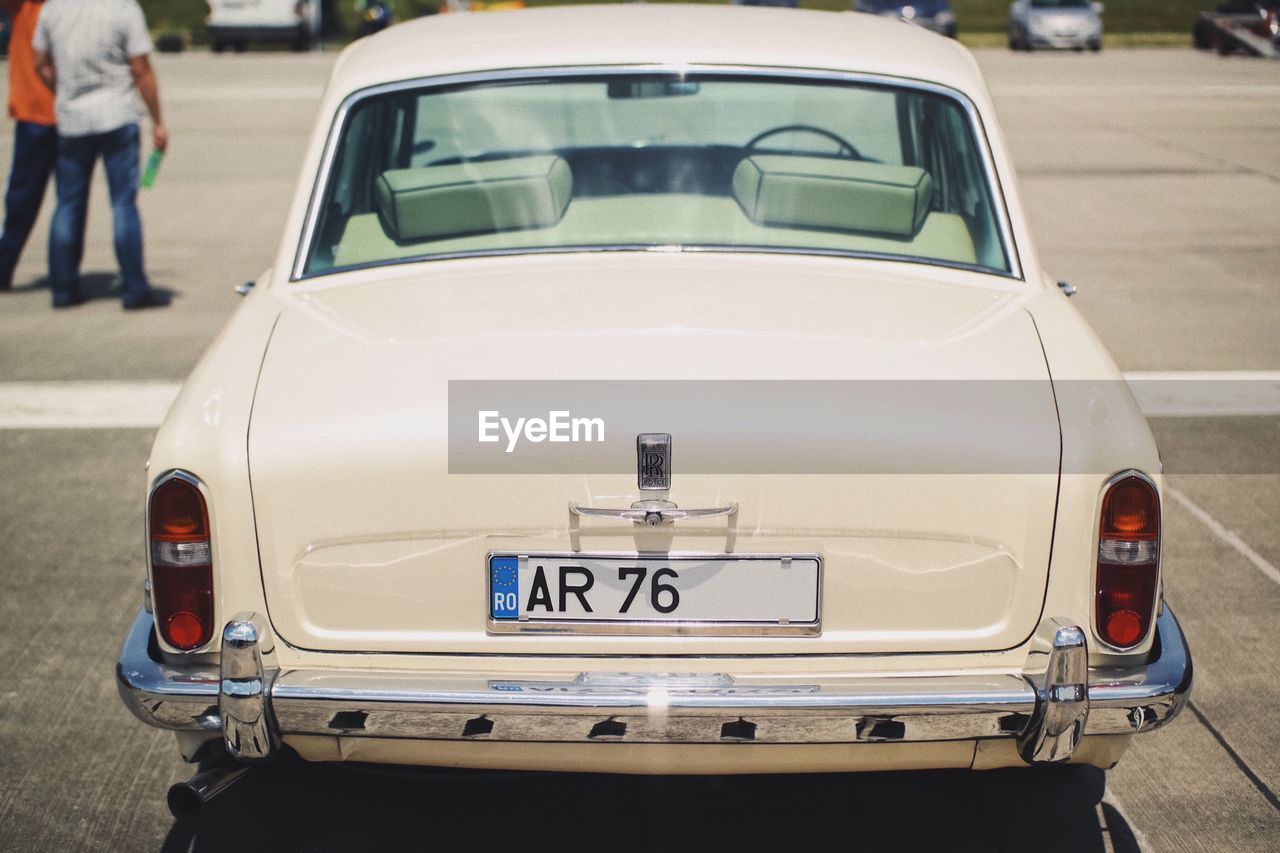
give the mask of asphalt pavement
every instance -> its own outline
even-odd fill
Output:
[[[1192,705],[1170,728],[1138,738],[1118,768],[709,779],[594,777],[412,777],[280,764],[232,789],[195,824],[174,822],[163,805],[166,786],[189,775],[168,735],[139,725],[118,702],[112,674],[118,646],[141,601],[143,472],[152,430],[0,426],[0,850],[703,849],[815,848],[1005,850],[1280,850],[1280,643],[1275,629],[1280,600],[1280,418],[1274,412],[1247,417],[1162,417],[1152,421],[1168,470],[1165,566],[1167,593],[1191,642],[1197,673]],[[1057,55],[977,52],[995,97],[1042,255],[1055,273],[1080,288],[1075,300],[1126,371],[1280,371],[1280,63],[1167,49]],[[53,313],[43,276],[49,200],[10,293],[0,295],[0,383],[120,380],[180,382],[238,304],[231,288],[261,272],[271,261],[332,54],[160,57],[157,64],[173,142],[155,187],[141,193],[148,263],[152,279],[175,294],[169,309],[126,314],[119,307],[104,186],[95,186],[84,262],[93,301],[72,311]],[[0,162],[9,162],[9,130],[0,141]]]

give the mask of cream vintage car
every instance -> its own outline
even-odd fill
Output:
[[[565,8],[420,20],[357,43],[337,60],[276,259],[190,377],[153,444],[148,475],[149,594],[119,657],[119,691],[141,721],[176,733],[181,755],[205,769],[170,798],[188,812],[250,765],[289,750],[309,761],[504,769],[699,774],[992,767],[1065,762],[1111,767],[1134,736],[1175,717],[1192,683],[1189,649],[1161,593],[1161,464],[1149,430],[1113,363],[1037,256],[989,95],[971,55],[954,42],[902,23],[849,13],[663,5]]]

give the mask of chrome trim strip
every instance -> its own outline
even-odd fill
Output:
[[[660,63],[637,65],[571,66],[511,69],[442,75],[387,83],[351,92],[340,104],[329,129],[318,172],[314,180],[290,276],[290,282],[303,281],[332,273],[426,260],[440,260],[467,257],[619,250],[672,251],[671,247],[643,246],[620,246],[471,252],[378,262],[307,275],[303,270],[313,242],[322,201],[327,194],[339,140],[350,110],[365,99],[409,90],[522,79],[617,76],[640,74],[702,74],[742,77],[793,79],[917,90],[952,99],[965,111],[978,146],[992,198],[996,222],[1010,270],[1004,271],[907,256],[852,252],[836,252],[795,248],[781,253],[882,259],[962,268],[996,276],[1026,280],[1014,238],[1006,192],[997,172],[985,123],[972,100],[960,90],[918,79],[835,70],[733,65]],[[697,251],[742,251],[772,254],[780,251],[767,247],[697,247],[688,248]]]
[[[1020,281],[1024,280],[1021,276],[975,265],[943,260],[869,251],[856,252],[833,249],[765,246],[710,245],[655,246],[640,244],[620,244],[553,247],[535,247],[451,252],[354,264],[323,272],[291,277],[290,282],[307,282],[328,276],[406,264],[486,258],[594,253],[709,254],[739,254],[792,256],[810,258],[836,258],[926,265]]]
[[[671,676],[588,673],[570,682],[536,682],[519,675],[508,678],[368,670],[289,670],[277,676],[269,692],[279,734],[460,740],[583,742],[606,739],[628,742],[713,743],[743,740],[742,731],[750,731],[752,742],[793,744],[934,741],[1027,736],[1037,713],[1037,691],[1021,673],[943,676],[733,679],[720,673]],[[1176,717],[1189,698],[1193,670],[1185,639],[1171,609],[1165,608],[1158,621],[1156,658],[1130,668],[1094,668],[1087,671],[1089,711],[1083,734],[1131,734],[1154,730]],[[218,673],[205,665],[174,666],[156,661],[147,650],[153,625],[148,614],[140,613],[124,644],[118,668],[119,689],[126,706],[142,721],[164,729],[218,733]],[[600,722],[610,722],[609,735],[601,736]],[[1034,671],[1037,659],[1033,650],[1027,668]]]
[[[541,551],[522,553],[511,551],[489,551],[485,557],[486,607],[492,599],[490,562],[495,557],[566,559],[647,560],[780,560],[788,557],[797,560],[811,560],[817,563],[817,583],[814,621],[798,623],[761,622],[719,622],[668,620],[657,621],[567,620],[495,620],[486,616],[486,632],[493,634],[510,634],[521,633],[604,636],[735,636],[817,636],[821,634],[824,568],[823,556],[815,553],[723,553],[675,551],[669,552],[603,551]]]

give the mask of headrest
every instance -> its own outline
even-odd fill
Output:
[[[733,190],[736,199],[750,220],[765,225],[882,233],[909,237],[914,235],[928,213],[932,192],[932,178],[921,168],[824,157],[781,155],[751,155],[740,162],[733,175]]]
[[[554,226],[560,221],[571,196],[572,176],[567,163],[555,154],[383,171],[376,183],[377,212],[383,228],[394,241],[414,241],[457,235]]]

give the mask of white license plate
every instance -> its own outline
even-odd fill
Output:
[[[535,631],[565,633],[662,633],[699,635],[818,634],[821,573],[821,558],[815,555],[690,555],[513,554],[493,553],[488,557],[489,629],[495,632]]]

